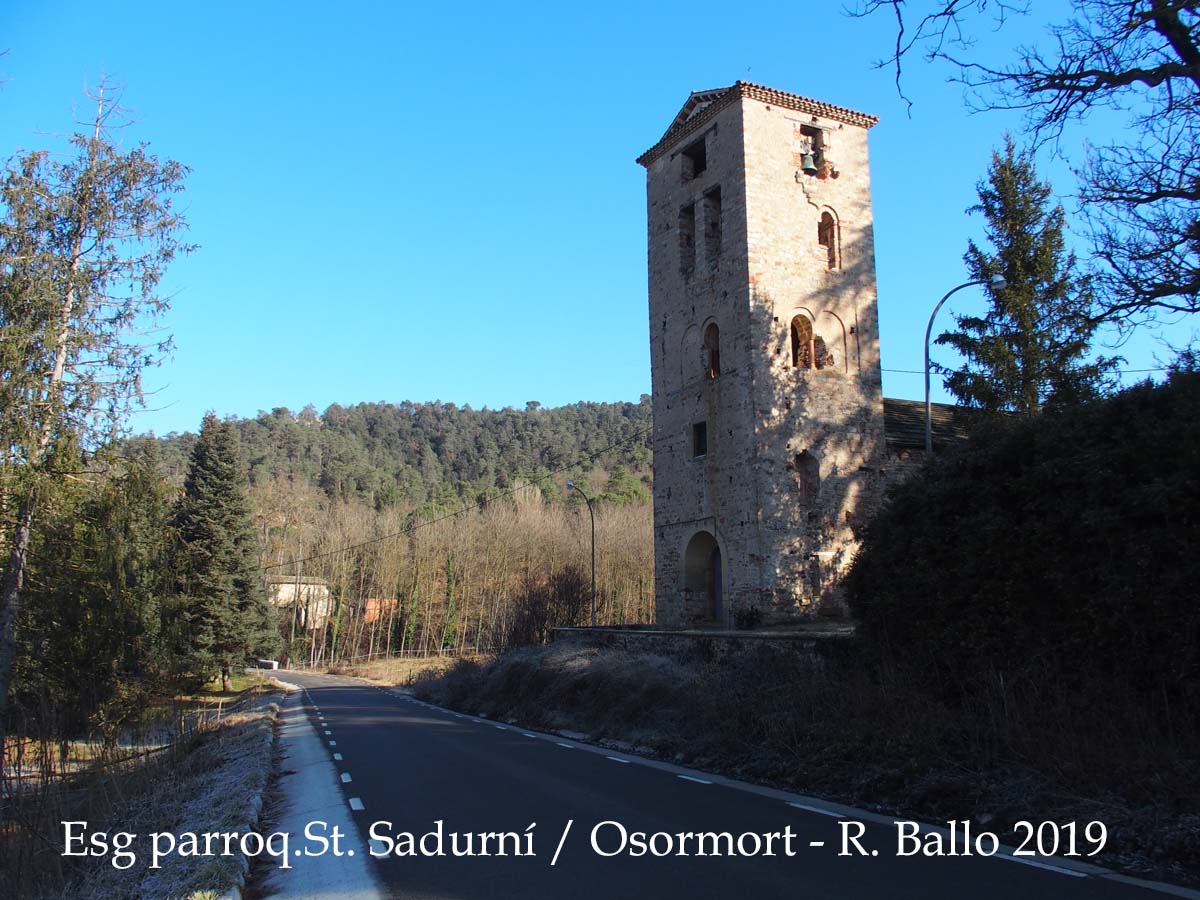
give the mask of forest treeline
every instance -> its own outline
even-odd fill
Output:
[[[644,623],[653,619],[653,552],[648,443],[649,403],[633,404],[582,403],[555,409],[476,411],[451,404],[368,404],[295,414],[279,408],[250,421],[207,415],[198,434],[133,438],[97,456],[66,447],[57,465],[65,474],[43,488],[42,516],[33,534],[18,637],[10,721],[24,735],[122,737],[162,698],[268,655],[295,664],[336,663],[373,655],[447,655],[499,651],[516,644],[545,641],[556,624],[585,624],[591,615],[590,518],[581,494],[564,486],[572,478],[594,502],[597,547],[596,600],[600,623]]]
[[[598,622],[637,623],[653,620],[653,548],[650,494],[650,402],[645,396],[640,403],[583,403],[547,409],[531,401],[524,410],[479,410],[442,403],[363,404],[331,407],[321,416],[310,408],[295,414],[281,408],[249,420],[226,420],[241,437],[261,555],[259,570],[276,597],[284,658],[290,663],[330,663],[383,654],[453,654],[499,651],[515,644],[546,640],[553,624],[581,624],[590,619],[591,520],[582,494],[592,498],[596,524]],[[174,479],[192,435],[174,435],[160,441],[164,470]],[[572,479],[582,491],[566,488]]]
[[[478,410],[443,402],[361,403],[350,406],[335,404],[319,414],[311,405],[297,413],[279,407],[250,419],[231,419],[241,441],[251,485],[265,485],[281,477],[316,487],[331,501],[362,501],[379,510],[405,503],[455,504],[484,501],[526,481],[536,482],[548,501],[558,500],[564,483],[547,476],[558,471],[589,472],[598,466],[610,471],[619,468],[633,478],[619,477],[610,490],[610,501],[648,499],[651,409],[649,395],[643,395],[638,403],[583,402],[549,409],[532,400],[523,409]],[[186,432],[161,438],[161,455],[166,472],[180,482],[196,435]]]

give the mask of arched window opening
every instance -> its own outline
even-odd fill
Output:
[[[808,369],[813,367],[814,353],[814,344],[812,324],[808,318],[802,315],[798,315],[791,321],[791,349],[792,367]]]
[[[813,367],[817,369],[823,369],[827,367],[833,367],[835,363],[834,355],[827,347],[826,343],[823,338],[818,336],[813,339]]]
[[[716,378],[720,373],[720,349],[719,328],[715,322],[709,324],[705,330],[703,342],[703,362],[707,378]]]
[[[802,506],[811,506],[818,498],[820,486],[819,462],[807,449],[794,457],[793,466],[799,493],[799,501]]]
[[[818,225],[818,242],[826,251],[827,267],[830,271],[838,268],[836,230],[836,224],[832,215],[828,212],[823,212]]]

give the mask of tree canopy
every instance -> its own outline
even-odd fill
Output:
[[[914,54],[951,64],[975,108],[1023,110],[1030,135],[1036,142],[1059,142],[1067,125],[1087,121],[1097,110],[1116,111],[1126,118],[1118,137],[1089,142],[1077,170],[1081,204],[1099,267],[1099,314],[1118,323],[1136,322],[1162,314],[1200,312],[1200,152],[1200,4],[1194,0],[1072,0],[1072,15],[1048,24],[1046,45],[1016,47],[1012,61],[996,63],[977,58],[974,38],[983,25],[1001,29],[1012,15],[1034,15],[1034,5],[1024,0],[862,0],[855,15],[887,14],[896,21],[895,44],[883,64],[893,66],[900,87],[903,63]]]
[[[242,440],[251,485],[269,484],[280,478],[316,486],[332,500],[362,500],[380,509],[402,502],[457,504],[482,500],[534,478],[549,499],[557,499],[565,474],[556,480],[547,476],[565,467],[583,472],[597,465],[609,470],[620,464],[638,479],[649,475],[651,409],[648,395],[638,403],[581,403],[546,409],[531,401],[524,409],[478,410],[449,403],[362,403],[351,406],[332,405],[320,416],[311,407],[296,414],[282,407],[231,424]],[[181,478],[187,454],[196,440],[194,434],[172,435],[163,440],[163,453],[167,468]],[[615,493],[638,500],[645,494],[626,485]]]
[[[172,204],[187,171],[177,163],[156,159],[143,144],[123,152],[108,137],[107,126],[116,106],[102,87],[96,97],[96,113],[92,131],[71,139],[73,154],[63,158],[41,150],[11,159],[0,177],[0,514],[0,551],[5,559],[0,584],[0,711],[6,707],[19,607],[39,492],[51,489],[55,466],[80,467],[79,451],[107,445],[123,425],[126,411],[141,400],[140,375],[170,344],[155,325],[169,303],[158,287],[169,263],[188,247],[179,240],[185,221]]]
[[[971,277],[988,285],[989,307],[984,316],[957,316],[958,330],[940,335],[936,343],[953,347],[964,359],[964,364],[947,376],[946,386],[962,404],[983,410],[1034,413],[1046,404],[1061,405],[1093,398],[1100,393],[1116,360],[1087,358],[1096,324],[1091,315],[1093,299],[1088,280],[1077,275],[1074,256],[1064,248],[1064,209],[1053,202],[1051,185],[1038,179],[1031,152],[1017,150],[1011,137],[1006,137],[1004,149],[994,152],[987,179],[978,183],[979,203],[970,211],[983,213],[990,249],[970,242],[964,259]],[[1002,275],[1007,285],[999,289],[991,286],[990,279]]]

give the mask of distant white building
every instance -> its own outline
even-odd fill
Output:
[[[266,578],[269,601],[275,606],[297,616],[297,627],[309,631],[315,631],[323,628],[332,614],[333,602],[329,585],[322,579],[311,576],[295,576],[273,575]]]

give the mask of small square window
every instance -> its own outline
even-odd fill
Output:
[[[707,455],[707,422],[699,422],[692,425],[692,452],[693,458],[699,458]]]

